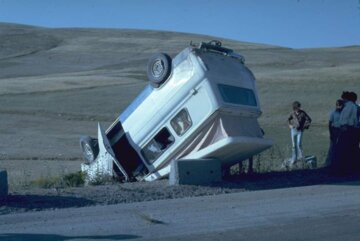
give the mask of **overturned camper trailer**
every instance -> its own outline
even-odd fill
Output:
[[[80,142],[85,161],[82,165],[82,170],[86,172],[90,180],[104,174],[115,176],[125,181],[136,180],[154,181],[170,174],[170,161],[180,159],[218,159],[224,169],[234,164],[244,160],[272,146],[272,141],[264,138],[257,119],[261,114],[253,73],[245,66],[243,57],[237,54],[230,49],[222,47],[220,41],[213,41],[209,43],[202,43],[196,46],[192,44],[172,59],[167,54],[157,54],[149,60],[147,72],[149,83],[139,95],[105,132],[98,124],[98,138],[82,137]]]

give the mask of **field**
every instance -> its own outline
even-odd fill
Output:
[[[80,170],[81,156],[79,145],[79,137],[84,134],[95,136],[98,121],[106,128],[141,90],[147,84],[145,73],[149,57],[156,52],[165,52],[173,56],[192,42],[210,41],[216,37],[167,32],[108,29],[51,29],[9,24],[0,24],[0,158],[0,168],[7,168],[9,175],[10,191],[18,191],[28,187],[32,181],[72,173]],[[327,117],[344,89],[360,93],[360,46],[320,49],[294,49],[220,39],[223,45],[234,49],[245,57],[246,63],[255,74],[263,113],[259,121],[267,136],[275,140],[274,147],[255,158],[257,170],[263,172],[278,170],[282,161],[290,155],[290,143],[289,132],[286,121],[291,109],[291,103],[295,100],[299,100],[313,120],[310,130],[306,131],[304,138],[304,150],[306,155],[317,155],[319,167],[324,163],[328,146]]]

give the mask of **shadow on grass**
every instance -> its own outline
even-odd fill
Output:
[[[304,170],[300,170],[279,172],[259,173],[235,175],[229,177],[224,180],[229,187],[227,188],[239,188],[240,185],[246,190],[262,190],[295,187],[304,186],[325,184],[344,185],[360,185],[360,173],[350,175],[346,176],[335,176],[331,174],[326,168],[319,168],[321,169]]]
[[[35,210],[33,211],[39,210],[59,208],[80,207],[91,205],[96,203],[95,202],[84,198],[57,196],[30,195],[12,195],[10,194],[4,198],[0,199],[0,214],[4,214],[12,210],[17,209],[17,210],[21,209],[26,211]]]
[[[85,236],[67,236],[51,234],[29,234],[23,233],[25,234],[17,233],[8,233],[6,234],[0,234],[0,240],[15,241],[20,241],[24,240],[29,241],[65,241],[78,239],[95,240],[125,240],[141,238],[139,237],[141,236],[133,235],[122,234],[118,235],[107,235]]]

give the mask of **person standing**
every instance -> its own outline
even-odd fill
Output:
[[[359,104],[355,105],[357,106],[357,117],[358,121],[357,130],[357,142],[356,144],[358,153],[357,151],[357,161],[356,159],[357,163],[356,164],[357,172],[360,172],[360,104]],[[356,98],[355,100],[355,104],[356,104],[357,96],[355,93]]]
[[[335,110],[330,113],[328,126],[329,130],[330,140],[330,145],[327,158],[326,161],[326,166],[331,168],[335,156],[335,146],[337,142],[339,136],[340,130],[340,123],[339,123],[341,111],[344,105],[344,103],[342,99],[338,99],[336,102],[336,106]]]
[[[335,174],[345,175],[350,174],[353,170],[354,164],[356,163],[355,158],[356,160],[357,145],[356,128],[358,124],[357,111],[357,107],[353,100],[354,96],[350,92],[344,91],[341,97],[344,102],[344,106],[341,112],[339,120],[340,127],[340,131],[337,143],[335,149],[334,170]]]
[[[356,107],[357,112],[356,115],[356,119],[357,119],[356,123],[354,127],[354,134],[353,132],[354,138],[354,156],[352,166],[355,172],[358,171],[360,171],[360,109],[359,105],[356,104],[357,98],[357,94],[354,92],[350,92],[349,94],[349,98],[351,102],[353,102]]]
[[[301,109],[301,103],[297,101],[294,101],[292,105],[293,112],[289,115],[288,121],[289,127],[291,131],[292,149],[292,156],[289,163],[290,167],[291,167],[299,160],[303,160],[304,158],[302,146],[302,142],[303,134],[304,130],[309,128],[312,120],[309,116],[305,111]]]

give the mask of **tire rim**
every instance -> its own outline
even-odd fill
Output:
[[[163,74],[164,70],[164,62],[160,60],[156,60],[153,66],[152,67],[152,72],[153,76],[157,78],[161,76]]]

